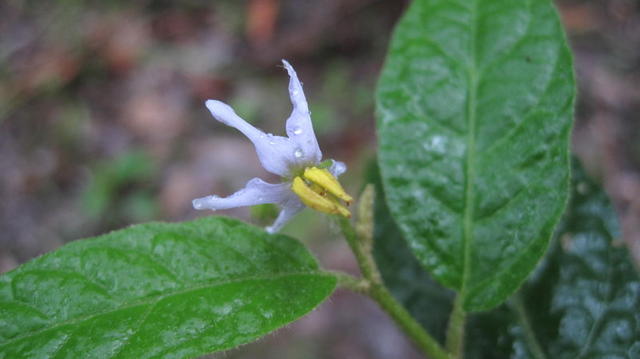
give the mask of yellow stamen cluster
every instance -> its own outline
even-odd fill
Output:
[[[292,191],[298,195],[303,203],[309,207],[324,213],[341,215],[350,219],[352,213],[341,203],[341,199],[348,206],[354,199],[346,193],[341,185],[337,180],[327,169],[315,167],[309,167],[304,170],[303,175],[294,177],[292,184]]]

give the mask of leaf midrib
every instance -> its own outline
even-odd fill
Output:
[[[466,299],[467,284],[470,273],[471,243],[473,235],[475,194],[473,184],[475,180],[475,148],[476,126],[476,104],[478,75],[477,70],[477,51],[476,44],[478,0],[473,0],[470,8],[471,16],[471,25],[470,48],[471,60],[467,68],[467,78],[469,85],[469,93],[467,101],[467,125],[468,131],[466,140],[467,146],[465,169],[464,215],[463,220],[463,271],[461,287],[459,294],[463,301]]]
[[[213,288],[229,284],[236,283],[266,280],[273,280],[288,277],[311,275],[315,275],[325,277],[334,277],[331,273],[320,271],[312,271],[310,272],[297,272],[281,273],[268,275],[254,276],[213,281],[208,283],[179,290],[171,291],[171,293],[148,297],[136,300],[128,304],[123,305],[113,309],[71,319],[40,329],[28,333],[23,335],[12,338],[0,344],[1,347],[6,347],[19,340],[35,336],[39,334],[65,326],[72,326],[103,315],[117,312],[123,310],[146,305],[154,305],[164,299],[178,295],[196,291],[202,289]]]
[[[608,265],[605,283],[607,283],[606,304],[605,308],[596,319],[591,328],[587,337],[587,339],[578,354],[577,358],[584,358],[585,355],[588,354],[594,341],[598,331],[602,324],[605,316],[613,299],[614,295],[614,291],[611,284],[613,281],[613,265]],[[613,259],[611,250],[607,250],[607,262],[612,263]],[[608,236],[609,242],[612,242],[614,238],[612,236]]]

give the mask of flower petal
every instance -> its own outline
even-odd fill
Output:
[[[293,108],[292,112],[286,123],[286,132],[289,139],[296,143],[302,155],[298,159],[298,163],[302,164],[309,163],[316,164],[321,161],[322,155],[313,128],[307,103],[302,86],[293,67],[283,58],[282,62],[290,77],[290,80],[288,89]]]
[[[284,177],[289,176],[289,171],[292,165],[297,164],[302,156],[303,152],[295,142],[285,137],[268,134],[256,128],[238,116],[230,106],[220,101],[214,100],[207,100],[205,104],[215,119],[229,126],[236,128],[252,141],[259,159],[263,167],[268,171],[277,175]]]
[[[289,184],[285,183],[275,184],[268,183],[258,178],[253,178],[248,182],[244,188],[227,197],[220,197],[212,195],[192,200],[193,207],[198,210],[210,209],[211,210],[216,210],[270,203],[276,203],[284,206],[290,200],[291,194]]]
[[[332,160],[331,159],[332,163],[328,170],[331,174],[337,178],[347,170],[347,168],[346,164],[340,161]]]
[[[290,219],[306,207],[292,192],[290,192],[291,196],[281,205],[281,210],[278,216],[274,222],[271,226],[265,228],[267,232],[272,233],[278,232]]]

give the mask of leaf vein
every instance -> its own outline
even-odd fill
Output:
[[[509,196],[500,204],[487,213],[484,213],[474,219],[478,222],[489,219],[494,216],[498,213],[508,208],[510,204],[511,204],[523,194],[528,192],[524,191],[530,187],[528,186],[522,186],[516,190],[515,194]]]
[[[133,253],[135,253],[145,258],[155,265],[155,266],[163,271],[171,277],[176,283],[180,283],[182,282],[179,278],[178,274],[176,273],[166,265],[160,262],[153,258],[153,256],[149,253],[134,249],[129,249],[126,251],[129,251]]]
[[[583,347],[580,351],[577,358],[583,358],[587,354],[588,354],[595,339],[597,333],[602,325],[608,309],[610,305],[613,298],[612,288],[610,284],[613,280],[613,270],[612,265],[609,265],[607,269],[607,276],[605,281],[607,289],[606,300],[606,308],[601,311],[598,315],[588,334],[587,339]],[[611,250],[607,250],[607,258],[609,263],[613,262],[612,261],[611,254]]]
[[[65,334],[65,338],[63,340],[53,353],[52,353],[50,357],[53,358],[57,358],[61,351],[70,341],[72,337],[75,333],[76,329],[75,328],[71,330],[71,332]]]
[[[471,245],[473,229],[473,213],[475,197],[474,191],[475,171],[475,148],[476,126],[476,100],[478,87],[476,69],[477,49],[476,40],[477,32],[478,0],[473,0],[473,6],[470,11],[472,19],[471,22],[470,52],[472,56],[470,67],[468,70],[468,75],[469,91],[467,99],[467,118],[468,128],[465,171],[464,207],[463,228],[463,271],[460,286],[460,294],[461,298],[465,298],[466,294],[467,284],[471,268],[470,264],[472,247]]]
[[[124,340],[122,344],[111,357],[113,358],[118,356],[126,347],[128,345],[131,343],[131,339],[137,334],[144,324],[149,316],[153,311],[159,302],[165,298],[160,298],[150,304],[138,321],[128,337]]]
[[[81,317],[73,318],[46,328],[35,330],[15,337],[0,343],[0,345],[6,346],[16,341],[26,338],[67,325],[74,325],[99,316],[144,305],[148,305],[165,298],[192,292],[203,289],[212,288],[234,283],[247,282],[265,280],[272,280],[289,277],[315,275],[318,276],[333,276],[325,272],[317,271],[301,271],[299,272],[273,273],[269,275],[261,275],[236,278],[230,278],[222,280],[212,280],[206,283],[173,291],[171,293],[158,295],[154,297],[146,297],[132,302],[114,309],[87,315]]]
[[[505,49],[497,56],[492,60],[482,66],[482,70],[485,70],[512,53],[514,49],[521,45],[525,41],[530,39],[529,33],[530,33],[533,17],[531,14],[531,2],[526,0],[527,12],[528,16],[527,19],[527,24],[525,29],[520,37],[515,41],[506,49]]]
[[[449,202],[444,199],[440,197],[439,192],[434,189],[431,185],[431,184],[424,182],[420,183],[421,187],[425,189],[428,193],[430,197],[434,199],[450,212],[454,214],[460,214],[460,211],[454,208]]]

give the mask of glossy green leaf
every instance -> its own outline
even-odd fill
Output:
[[[376,195],[374,206],[375,211],[374,248],[374,257],[386,285],[393,294],[409,311],[437,340],[444,344],[445,335],[449,314],[452,310],[453,292],[443,287],[434,281],[412,254],[398,227],[393,220],[384,199],[384,193],[377,165],[374,164],[367,169],[367,182],[375,185]]]
[[[31,261],[0,277],[0,358],[188,358],[246,343],[297,319],[312,310],[332,292],[336,283],[335,278],[319,271],[317,263],[299,242],[282,235],[269,235],[261,230],[238,221],[219,217],[212,217],[178,224],[154,223],[134,226],[95,238],[70,243],[56,251]]]
[[[615,215],[606,196],[599,186],[585,177],[581,170],[577,169],[574,174],[574,192],[569,208],[556,237],[553,250],[533,276],[507,306],[473,321],[469,328],[468,358],[494,358],[498,345],[507,356],[514,358],[629,358],[640,358],[640,277],[636,271],[626,248],[617,240],[619,233]],[[488,331],[487,325],[491,325],[493,329]]]
[[[569,178],[569,134],[573,115],[574,83],[571,58],[556,11],[549,0],[415,0],[396,28],[377,90],[377,125],[380,144],[379,163],[390,210],[417,258],[440,283],[461,292],[465,310],[482,310],[496,306],[516,290],[542,257],[566,203]]]
[[[604,193],[599,186],[586,178],[580,168],[574,168],[574,193],[564,218],[555,235],[552,248],[532,276],[508,302],[489,312],[475,313],[469,316],[467,326],[465,359],[520,358],[550,359],[601,358],[640,358],[640,277],[634,268],[627,251],[616,239],[619,233],[614,213]],[[387,238],[399,238],[392,230],[384,230],[385,237],[376,237],[377,259],[386,282],[411,313],[427,327],[434,336],[442,338],[445,333],[441,311],[449,311],[452,303],[442,300],[448,296],[446,289],[438,289],[429,283],[427,274],[420,270],[409,260],[398,255],[391,245],[378,245]],[[383,222],[380,228],[391,228],[383,215],[376,219]],[[405,277],[396,283],[395,277]],[[395,264],[387,267],[388,261]]]

